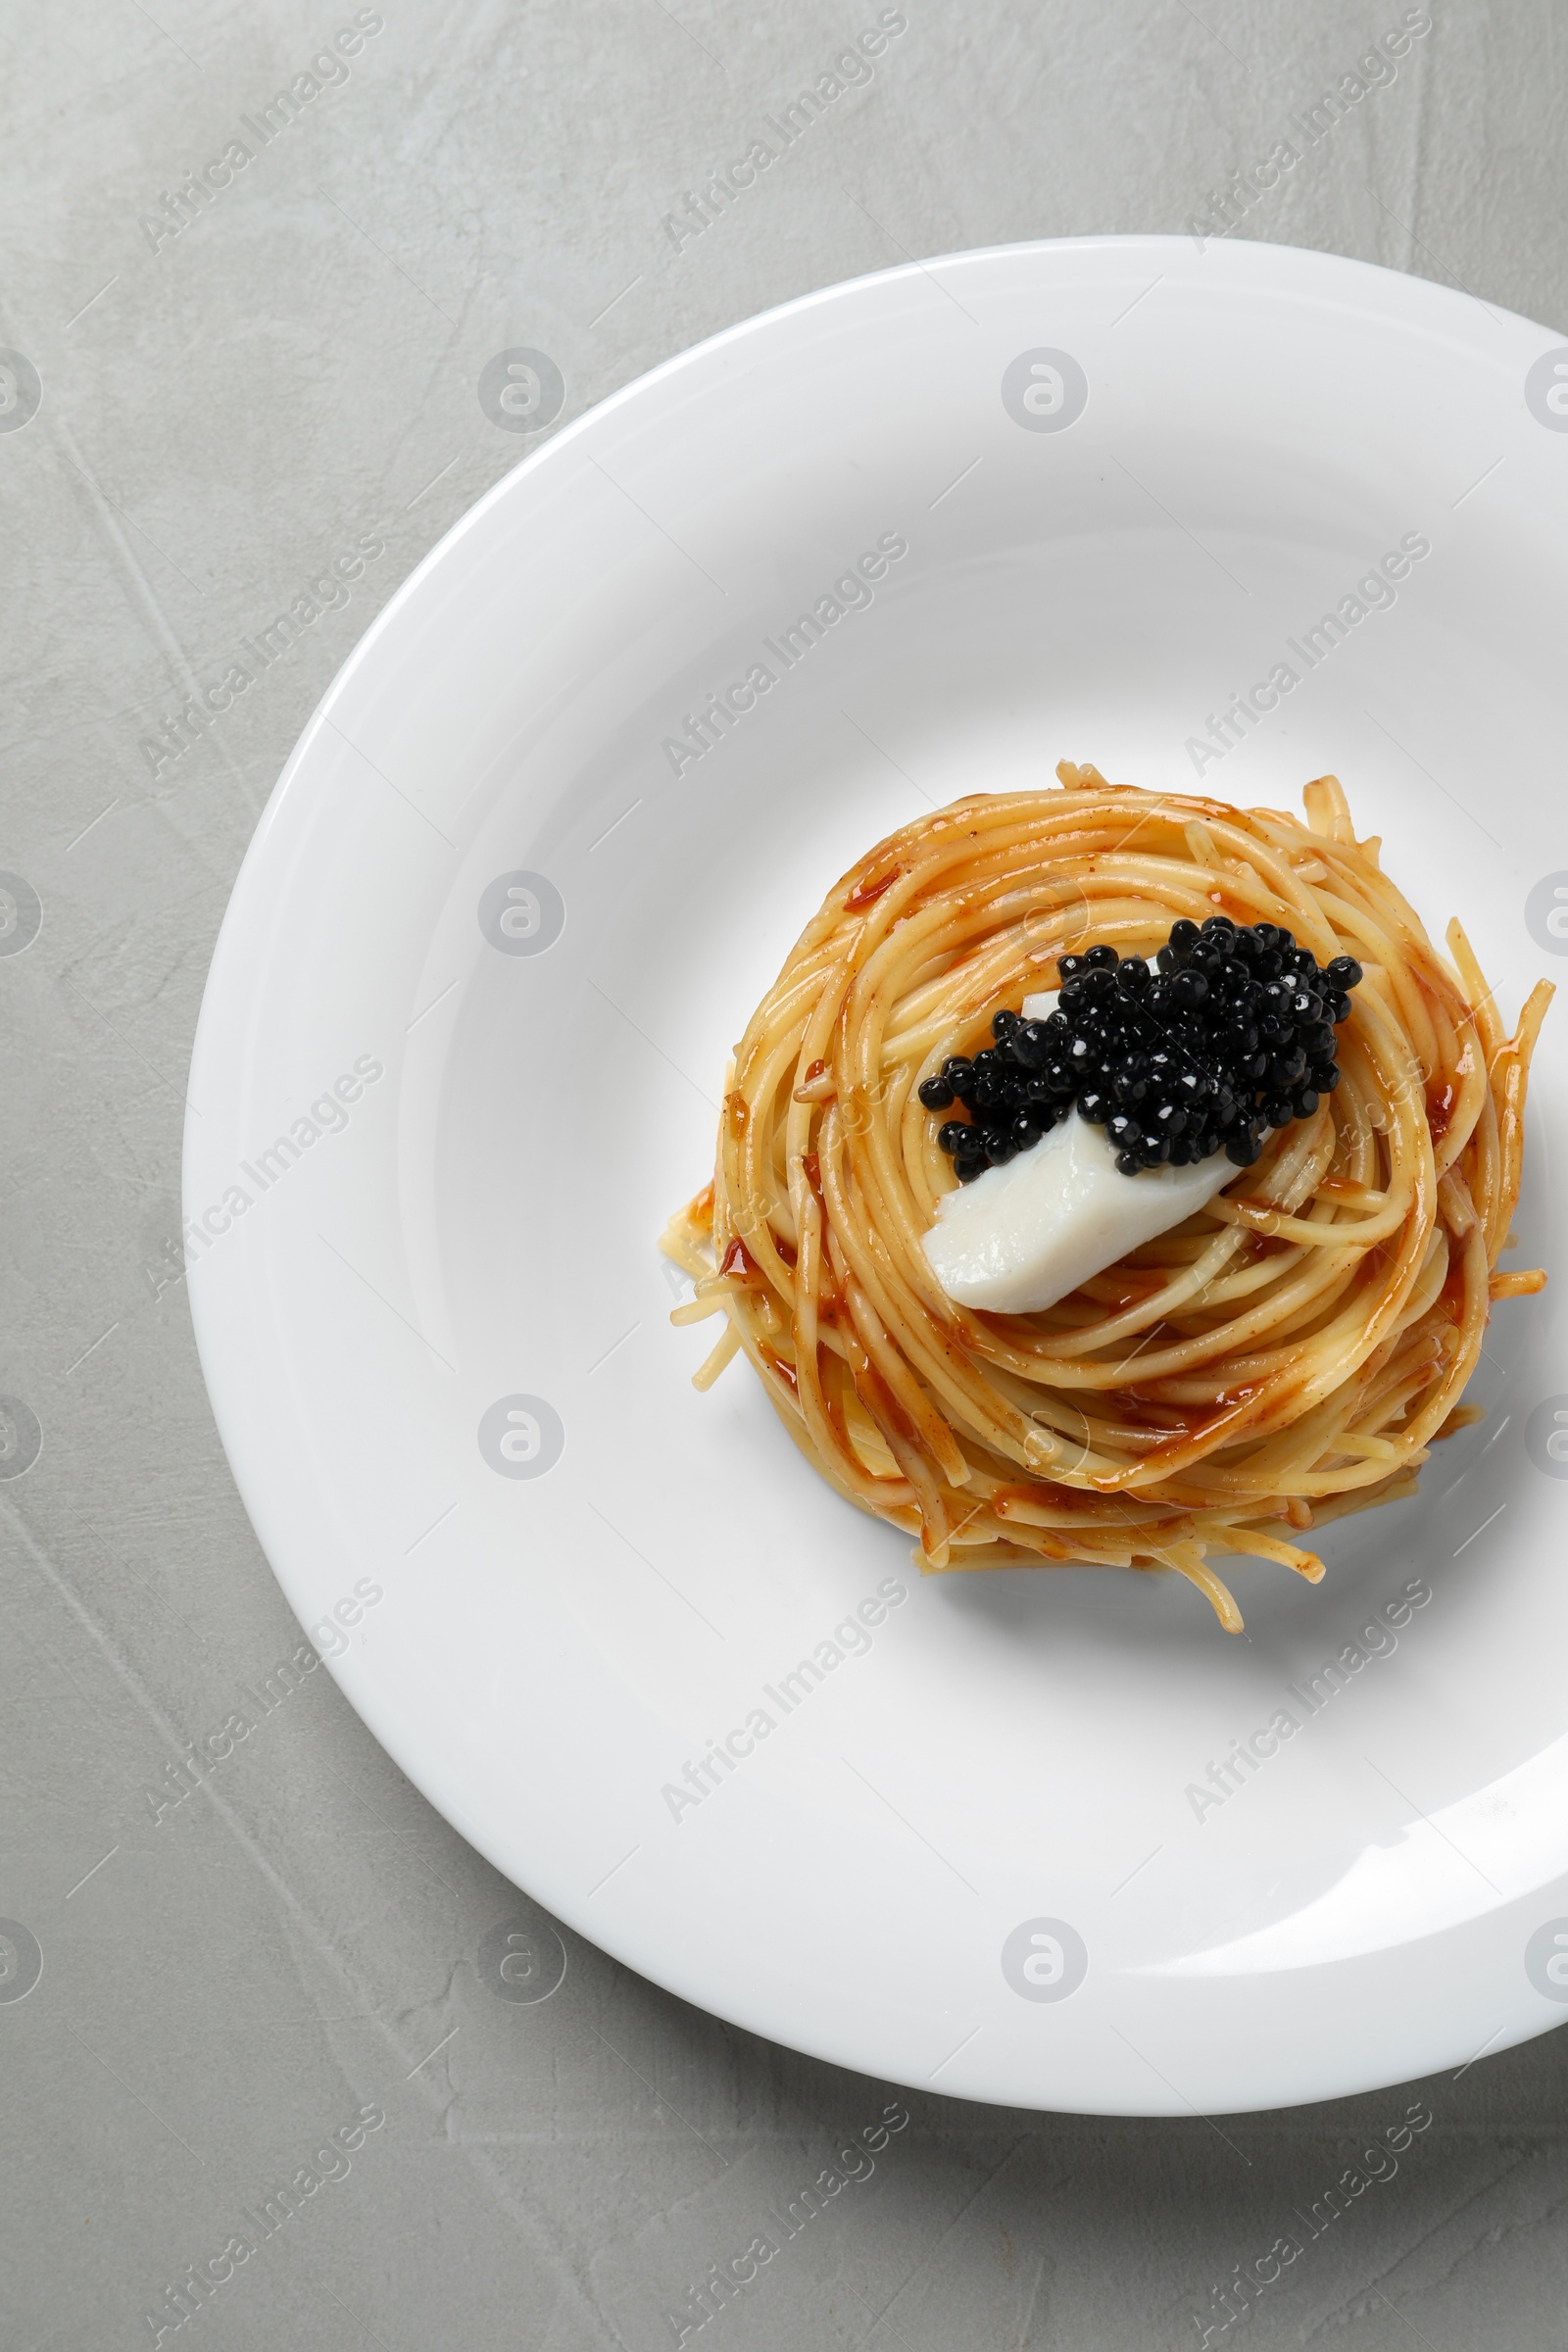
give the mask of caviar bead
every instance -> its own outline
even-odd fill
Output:
[[[1056,1009],[1042,1023],[1003,1006],[992,1015],[993,1043],[972,1058],[953,1055],[919,1090],[925,1106],[937,1112],[955,1101],[974,1108],[978,1124],[947,1121],[938,1139],[959,1172],[1001,1163],[1050,1130],[1074,1103],[1088,1121],[1105,1126],[1122,1173],[1161,1164],[1196,1165],[1223,1149],[1236,1166],[1253,1165],[1265,1132],[1312,1115],[1340,1081],[1334,1029],[1351,1012],[1348,991],[1362,976],[1353,958],[1338,957],[1326,968],[1281,925],[1244,926],[1217,914],[1198,923],[1178,919],[1153,958],[1119,955],[1105,942],[1058,958],[1060,988]]]
[[[983,1152],[979,1154],[968,1153],[957,1156],[954,1161],[955,1172],[961,1184],[971,1182],[984,1172],[989,1163]]]

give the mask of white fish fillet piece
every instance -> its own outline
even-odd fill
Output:
[[[1146,1170],[1131,1179],[1116,1169],[1114,1148],[1103,1129],[1081,1118],[1074,1107],[1060,1123],[1009,1161],[942,1198],[937,1222],[923,1239],[927,1259],[946,1294],[963,1305],[995,1312],[1028,1313],[1049,1307],[1142,1245],[1176,1227],[1243,1173],[1223,1151],[1194,1166]],[[1054,992],[1025,999],[1024,1018],[1045,1018],[1055,1006]]]

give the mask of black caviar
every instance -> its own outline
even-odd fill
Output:
[[[937,1137],[962,1182],[1010,1159],[1076,1108],[1080,1116],[1107,1129],[1121,1173],[1200,1163],[1221,1150],[1241,1168],[1257,1160],[1267,1132],[1311,1114],[1340,1081],[1334,1029],[1350,1015],[1349,992],[1363,978],[1359,963],[1342,955],[1323,967],[1287,930],[1267,923],[1242,927],[1217,914],[1201,924],[1178,919],[1152,969],[1142,956],[1122,957],[1106,943],[1060,956],[1058,1007],[1042,1021],[1000,1009],[992,1020],[994,1044],[971,1057],[954,1056],[919,1087],[919,1100],[933,1113],[960,1104],[970,1116],[946,1120]]]

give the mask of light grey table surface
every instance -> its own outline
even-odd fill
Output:
[[[245,846],[290,746],[331,676],[399,580],[525,448],[480,407],[480,369],[504,347],[542,347],[565,376],[565,419],[694,340],[792,295],[915,255],[1068,232],[1218,227],[1212,192],[1287,139],[1305,150],[1233,228],[1439,277],[1568,331],[1568,17],[1543,0],[1450,7],[1313,145],[1289,126],[1387,33],[1425,20],[1396,2],[1106,0],[1098,9],[906,0],[906,28],[732,209],[695,228],[684,202],[881,15],[876,0],[751,10],[732,0],[384,1],[384,12],[204,0],[12,10],[4,31],[0,341],[32,365],[0,375],[6,696],[0,867],[30,887],[0,949],[0,2342],[8,2352],[200,2341],[212,2352],[514,2347],[837,2347],[917,2352],[1310,2343],[1355,2352],[1540,2352],[1568,2343],[1567,2038],[1557,2034],[1446,2078],[1329,2106],[1214,2123],[1077,2121],[906,2094],[908,2125],[701,2327],[689,2295],[896,2095],[695,2013],[566,1933],[566,1977],[547,2001],[514,1999],[497,1955],[514,1928],[549,1959],[553,1932],[407,1785],[319,1670],[278,1699],[222,1771],[180,1797],[181,1756],[262,1686],[300,1639],[234,1493],[194,1353],[176,1232],[185,1071],[211,949]],[[1257,2259],[1415,2101],[1432,2121],[1265,2295],[1228,2325],[1211,2289]],[[180,707],[356,539],[384,551],[220,716],[180,727]],[[204,201],[164,202],[238,137],[257,151]],[[260,110],[292,86],[297,120],[259,136]]]

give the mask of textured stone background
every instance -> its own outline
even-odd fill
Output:
[[[720,220],[676,246],[661,220],[879,13],[874,0],[753,10],[738,0],[394,0],[340,79],[176,235],[141,223],[354,17],[290,0],[90,0],[7,15],[0,153],[0,337],[38,370],[42,407],[0,375],[0,486],[6,510],[0,865],[37,893],[42,929],[0,964],[0,1389],[37,1416],[43,1451],[24,1478],[0,1462],[0,1909],[25,1936],[0,1944],[0,2337],[9,2352],[176,2341],[167,2288],[239,2233],[256,2249],[187,2324],[211,2350],[672,2347],[671,2310],[893,2097],[689,2011],[569,1936],[564,1982],[534,2003],[554,1932],[432,1813],[316,1672],[182,1802],[167,1769],[244,1701],[299,1639],[231,1488],[194,1356],[175,1237],[184,1074],[212,942],[254,821],[314,702],[397,581],[520,452],[477,402],[480,368],[503,346],[541,346],[561,363],[569,417],[671,352],[784,297],[912,255],[1077,230],[1182,229],[1232,168],[1257,161],[1402,13],[1396,1],[1104,0],[1099,8],[917,0],[880,65]],[[885,2151],[701,2330],[705,2346],[935,2352],[1250,2343],[1545,2352],[1568,2341],[1567,2039],[1559,2034],[1447,2078],[1332,2107],[1209,2123],[1106,2124],[917,2099]],[[1455,282],[1567,331],[1568,20],[1546,0],[1446,6],[1397,72],[1250,209],[1237,232],[1330,249]],[[1432,2117],[1400,2160],[1228,2331],[1211,2298],[1415,2101]],[[180,732],[179,706],[357,537],[385,543],[352,591],[209,726]],[[247,2217],[366,2105],[385,2118],[270,2236]]]

